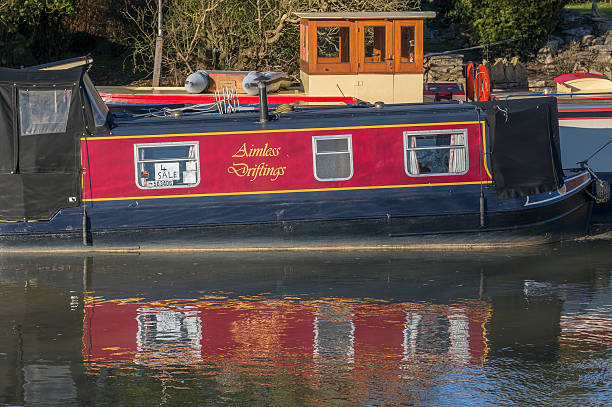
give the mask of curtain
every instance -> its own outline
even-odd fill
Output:
[[[449,156],[449,173],[460,173],[465,172],[466,168],[466,152],[465,148],[451,148]],[[450,146],[465,146],[465,134],[453,134],[451,135]]]
[[[417,155],[417,151],[415,150],[410,150],[409,152],[410,156],[409,165],[409,170],[410,174],[420,174]],[[410,139],[409,147],[412,148],[416,148],[417,146],[416,140],[416,136],[410,136],[409,141]]]

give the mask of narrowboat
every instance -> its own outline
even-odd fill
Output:
[[[262,85],[260,109],[239,109],[231,105],[156,111],[145,114],[112,114],[101,99],[83,67],[60,70],[24,70],[0,69],[1,130],[0,167],[0,249],[5,250],[177,250],[360,247],[457,247],[509,245],[546,242],[579,236],[587,232],[592,205],[592,175],[587,169],[564,173],[561,166],[555,98],[532,98],[504,102],[374,105],[363,103],[355,106],[268,110]]]

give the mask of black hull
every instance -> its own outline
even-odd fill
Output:
[[[34,252],[39,251],[155,251],[208,250],[297,250],[369,248],[440,249],[467,249],[473,247],[497,247],[538,244],[567,240],[584,235],[587,231],[592,208],[592,201],[583,190],[554,204],[519,210],[485,214],[485,227],[480,227],[480,213],[333,220],[323,221],[293,221],[189,227],[174,227],[101,231],[89,231],[86,237],[88,245],[83,245],[83,233],[79,232],[0,236],[0,251]]]

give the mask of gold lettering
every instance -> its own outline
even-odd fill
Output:
[[[271,167],[265,162],[260,162],[255,166],[251,166],[247,163],[234,163],[229,167],[227,169],[228,173],[241,177],[248,177],[251,183],[260,177],[269,177],[270,181],[275,181],[285,173],[286,167]],[[267,157],[278,157],[280,154],[281,147],[272,147],[266,142],[262,147],[256,147],[253,143],[248,149],[246,141],[236,151],[231,157],[238,158]]]
[[[245,176],[249,168],[247,164],[243,163],[233,163],[233,165],[229,167],[228,168],[228,173],[232,174],[232,173],[240,177],[241,177]]]
[[[243,144],[236,152],[232,157],[239,157],[239,158],[247,156],[248,158],[246,143],[243,143]]]

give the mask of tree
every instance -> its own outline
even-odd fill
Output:
[[[547,38],[554,28],[559,14],[569,0],[455,0],[450,15],[461,22],[468,32],[474,44],[482,45],[489,43],[518,37],[519,41],[505,47],[506,53],[518,53],[524,55],[534,52]]]
[[[249,70],[271,70],[297,73],[299,66],[299,24],[294,12],[317,11],[403,11],[420,9],[420,0],[164,0],[164,47],[162,68],[165,81],[181,86],[188,74],[198,69]],[[129,41],[133,47],[133,65],[144,72],[152,72],[152,59],[155,42],[155,0],[142,0],[138,7],[126,0],[125,14],[133,23]]]
[[[46,62],[58,58],[67,46],[65,26],[69,17],[76,13],[78,0],[6,0],[0,7],[0,63],[5,66],[11,66]]]

